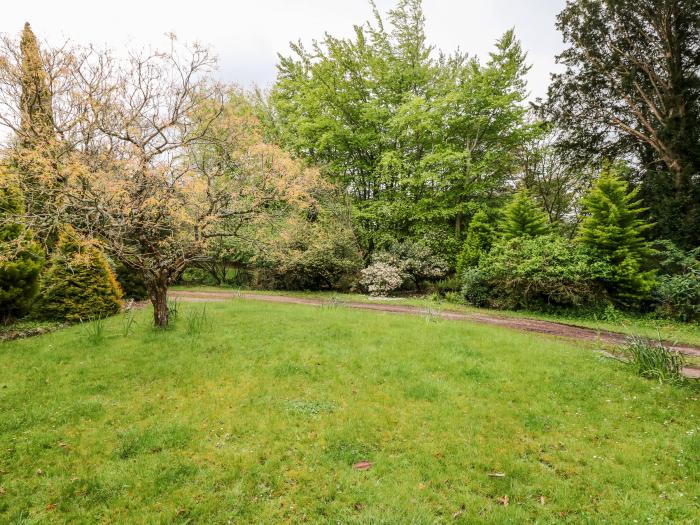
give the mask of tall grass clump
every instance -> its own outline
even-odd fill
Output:
[[[81,322],[83,325],[83,332],[89,342],[93,344],[98,344],[104,341],[106,333],[105,320],[98,317],[86,323]]]
[[[660,339],[654,340],[634,336],[628,338],[623,351],[630,365],[634,367],[637,374],[649,379],[654,379],[660,382],[679,382],[683,380],[682,372],[685,362],[683,355],[666,347]]]
[[[193,310],[189,312],[186,317],[186,332],[188,336],[197,336],[210,329],[211,327],[211,322],[207,315],[206,304],[202,310]]]

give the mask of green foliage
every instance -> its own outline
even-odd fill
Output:
[[[503,213],[504,215],[500,225],[501,235],[506,239],[534,237],[547,234],[549,230],[548,218],[546,214],[530,196],[527,190],[523,189],[518,191],[510,202],[505,208]]]
[[[33,240],[31,232],[27,231],[21,221],[21,215],[25,212],[22,197],[17,186],[4,175],[0,187],[0,316],[4,322],[22,315],[26,312],[39,289],[39,276],[44,263],[43,253],[39,245]]]
[[[271,94],[267,120],[272,134],[296,154],[323,167],[323,172],[349,192],[354,198],[354,224],[362,249],[371,252],[387,236],[398,240],[423,238],[428,231],[445,232],[449,238],[442,245],[455,251],[439,253],[452,261],[458,252],[463,218],[469,216],[474,202],[485,203],[499,193],[515,169],[517,149],[537,131],[525,121],[527,91],[524,78],[528,70],[523,51],[512,30],[500,37],[485,64],[460,52],[448,56],[436,53],[426,41],[425,23],[420,0],[401,0],[385,21],[375,9],[375,21],[355,27],[354,38],[338,38],[328,35],[310,49],[292,44],[293,57],[281,57],[277,81]]]
[[[375,252],[372,256],[372,263],[381,263],[398,269],[402,279],[401,287],[408,290],[414,290],[421,287],[422,283],[435,281],[445,276],[448,270],[448,265],[442,258],[434,254],[430,247],[424,243],[407,240],[403,242],[392,242],[380,251]]]
[[[286,289],[318,290],[323,289],[348,290],[357,282],[357,277],[362,265],[362,260],[356,240],[350,225],[334,216],[331,210],[322,209],[312,216],[292,217],[284,226],[271,248],[262,252],[255,262],[259,268],[258,284],[267,287]]]
[[[467,267],[462,273],[462,292],[467,303],[478,307],[485,306],[488,302],[492,294],[492,290],[488,280],[486,272],[476,267]]]
[[[484,254],[487,253],[490,248],[494,236],[494,232],[489,220],[487,213],[480,209],[472,218],[468,228],[466,238],[462,250],[457,259],[456,272],[458,276],[462,274],[466,268],[478,266],[479,258]]]
[[[700,320],[700,273],[689,273],[678,275],[663,275],[659,279],[653,294],[658,304],[657,311],[662,316],[686,322]]]
[[[638,374],[649,379],[654,379],[660,382],[680,382],[684,380],[682,373],[685,362],[684,355],[666,348],[660,340],[653,341],[648,339],[637,337],[630,337],[622,349],[623,355],[625,355]]]
[[[629,306],[649,297],[655,281],[653,270],[644,270],[645,264],[652,252],[642,234],[646,230],[652,226],[643,221],[640,216],[644,209],[637,197],[638,190],[627,191],[627,184],[619,175],[620,169],[610,165],[603,171],[591,190],[582,200],[585,207],[585,216],[579,229],[578,242],[589,250],[596,259],[604,261],[611,270],[601,279],[613,299],[620,304]]]
[[[129,268],[125,265],[117,262],[112,264],[113,269],[119,284],[123,292],[124,298],[139,300],[143,300],[148,298],[148,292],[144,280],[136,271]]]
[[[59,237],[55,252],[49,262],[48,269],[42,280],[41,300],[38,307],[38,314],[45,318],[73,322],[102,318],[120,312],[122,292],[114,274],[105,257],[93,242],[82,239],[71,228],[65,228]]]
[[[480,279],[487,284],[491,293],[487,304],[503,308],[516,308],[539,309],[551,307],[575,307],[598,304],[605,300],[605,295],[598,282],[599,277],[608,270],[603,263],[596,263],[579,247],[556,235],[551,234],[534,237],[517,237],[509,240],[504,239],[496,243],[488,254],[481,259],[477,272],[465,273],[465,279],[471,280],[464,285],[476,286]]]

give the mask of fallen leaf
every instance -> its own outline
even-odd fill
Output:
[[[505,494],[502,498],[498,498],[498,503],[504,506],[508,506],[509,504],[509,497],[506,495]]]
[[[5,488],[0,486],[0,495],[2,495],[6,493],[6,489]]]
[[[499,478],[503,478],[507,476],[506,475],[505,473],[497,472],[491,472],[493,473],[489,473],[488,476],[493,477]]]
[[[455,519],[462,515],[465,511],[465,507],[463,505],[460,509],[452,514],[452,518]]]
[[[355,463],[352,467],[357,470],[364,471],[371,469],[373,465],[371,462],[367,461],[361,461],[356,463]]]
[[[67,444],[64,442],[59,442],[59,447],[66,448],[68,448],[68,444]]]
[[[38,469],[37,468],[36,473],[38,476],[42,476],[44,473],[42,469]]]
[[[418,490],[422,490],[425,489],[426,485],[423,483],[419,483],[418,488],[420,489]]]
[[[363,504],[358,502],[353,505],[353,508],[357,511],[361,511],[364,507],[364,505]]]
[[[539,499],[539,501],[541,505],[545,505],[545,498],[544,496],[540,496]]]
[[[46,510],[53,510],[55,509],[57,505],[54,503],[50,503],[46,505]]]

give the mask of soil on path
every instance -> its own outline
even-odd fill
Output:
[[[523,318],[515,318],[475,312],[462,312],[446,310],[429,310],[419,307],[407,305],[395,305],[384,303],[350,302],[343,301],[339,304],[344,307],[393,313],[419,315],[430,315],[449,320],[463,320],[499,326],[517,330],[540,333],[554,336],[613,344],[622,344],[625,340],[625,334],[564,324],[551,321]],[[320,306],[329,304],[328,300],[281,295],[275,295],[251,293],[240,293],[224,291],[197,291],[171,290],[168,296],[188,302],[219,302],[237,298],[269,302]],[[669,348],[689,356],[700,357],[700,348],[689,345],[682,345],[665,342]],[[700,368],[686,367],[683,372],[689,377],[700,378]]]

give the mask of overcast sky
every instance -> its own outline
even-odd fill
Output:
[[[247,87],[255,84],[267,88],[275,78],[278,52],[288,54],[288,42],[300,39],[306,43],[322,37],[326,31],[336,36],[350,36],[353,24],[361,24],[372,16],[369,2],[364,0],[129,0],[102,2],[92,0],[11,0],[3,5],[0,32],[16,34],[28,20],[39,37],[57,43],[67,37],[82,43],[90,43],[114,47],[151,45],[156,47],[164,43],[165,32],[174,32],[183,41],[197,41],[211,46],[219,56],[221,78]],[[565,0],[424,0],[428,39],[438,48],[449,53],[458,47],[472,55],[485,57],[496,39],[509,28],[514,26],[532,65],[528,84],[533,97],[545,95],[551,72],[555,70],[554,56],[562,49],[561,37],[554,27],[556,14],[563,8]],[[394,5],[394,0],[375,0],[383,13]]]

